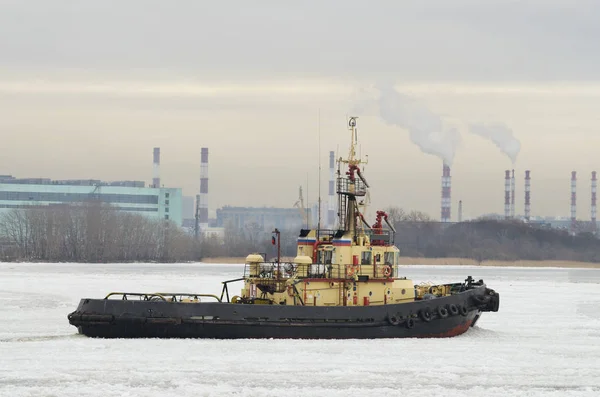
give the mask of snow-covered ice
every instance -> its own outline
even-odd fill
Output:
[[[238,277],[243,267],[238,265],[173,264],[24,264],[2,263],[0,267],[0,396],[273,396],[423,396],[446,395],[477,396],[600,396],[600,270],[583,269],[449,267],[412,266],[403,268],[406,275],[416,281],[449,282],[463,279],[468,275],[482,279],[501,294],[500,312],[484,313],[477,326],[461,336],[448,339],[342,340],[117,340],[93,339],[78,335],[66,318],[82,297],[102,297],[110,291],[148,292],[163,291],[220,293],[221,281]]]

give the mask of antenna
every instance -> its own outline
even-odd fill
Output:
[[[320,107],[318,113],[318,210],[317,235],[317,242],[319,238],[319,232],[321,225],[321,156],[321,148],[320,119]]]

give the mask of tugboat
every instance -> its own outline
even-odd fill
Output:
[[[344,339],[355,338],[451,337],[462,334],[475,325],[483,312],[499,310],[499,295],[481,280],[476,281],[470,276],[463,282],[433,285],[423,283],[417,284],[400,275],[399,250],[394,244],[394,228],[384,211],[377,211],[376,223],[369,225],[364,217],[365,199],[369,186],[360,167],[365,163],[356,155],[357,139],[356,117],[349,118],[351,140],[348,157],[337,161],[338,228],[334,230],[302,229],[297,241],[297,255],[293,262],[285,263],[280,260],[279,231],[275,229],[273,239],[278,248],[277,260],[265,261],[265,255],[248,254],[242,278],[224,281],[221,295],[178,293],[137,293],[111,292],[103,299],[83,298],[76,310],[68,315],[69,323],[77,327],[79,333],[92,337],[119,338],[276,338]],[[230,297],[228,284],[237,281],[244,282],[240,295]]]

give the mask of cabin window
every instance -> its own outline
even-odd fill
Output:
[[[388,252],[384,253],[384,261],[385,265],[390,265],[390,266],[394,265],[394,259],[395,257],[394,252]]]
[[[322,251],[321,256],[321,263],[328,264],[332,264],[332,256],[333,252],[331,251]]]
[[[361,254],[361,264],[364,265],[368,265],[372,264],[371,258],[372,260],[372,255],[371,251],[363,251]]]
[[[381,263],[381,255],[382,254],[378,253],[375,255],[375,259],[376,263]]]

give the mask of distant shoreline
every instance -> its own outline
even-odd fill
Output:
[[[463,258],[424,258],[418,257],[414,258],[408,257],[400,257],[400,265],[420,265],[443,266],[473,266],[496,267],[544,267],[567,268],[600,268],[600,263],[590,262],[565,261],[557,260],[536,261],[530,260],[508,261],[499,261],[495,260],[479,261],[473,259]],[[241,264],[245,262],[245,257],[215,257],[202,259],[202,263],[216,263]],[[293,258],[284,257],[281,261],[291,261]]]

